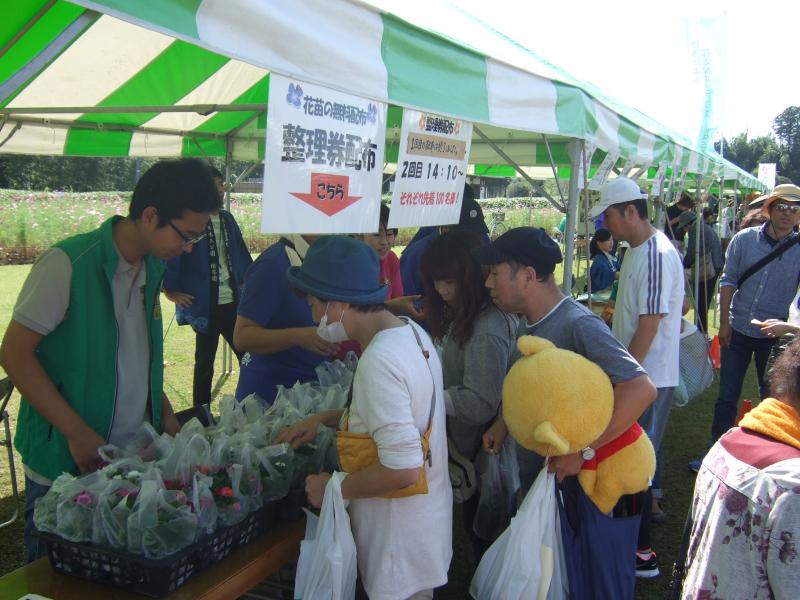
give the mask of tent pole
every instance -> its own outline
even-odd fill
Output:
[[[541,138],[543,138],[548,155],[549,160],[552,172],[553,172],[555,182],[558,193],[561,200],[562,204],[566,204],[559,180],[557,171],[550,146],[547,138],[543,133]]]
[[[551,195],[544,190],[541,183],[531,178],[528,174],[524,172],[521,166],[507,155],[498,145],[489,138],[475,125],[473,125],[473,131],[496,152],[502,158],[517,171],[518,174],[530,184],[539,195],[545,198],[557,209],[561,212],[565,212],[565,207],[560,205]]]
[[[564,265],[562,285],[562,292],[566,295],[571,296],[572,288],[572,271],[574,247],[574,242],[576,227],[578,207],[579,183],[579,167],[582,155],[584,142],[578,139],[574,139],[567,143],[567,148],[570,159],[571,165],[566,212],[567,219],[564,232],[565,240]]]

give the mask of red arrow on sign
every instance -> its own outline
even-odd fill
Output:
[[[329,216],[334,215],[361,199],[361,196],[349,196],[349,176],[336,175],[327,173],[311,173],[310,193],[296,192],[290,192],[290,194]]]

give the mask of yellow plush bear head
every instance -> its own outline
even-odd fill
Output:
[[[510,432],[519,444],[543,456],[565,455],[579,451],[598,438],[610,421],[613,410],[613,389],[608,377],[601,368],[584,357],[570,351],[557,348],[548,340],[532,336],[522,336],[516,344],[524,356],[515,363],[506,376],[503,387],[503,415]]]
[[[604,433],[611,419],[614,406],[613,388],[609,379],[599,366],[573,352],[557,348],[546,339],[525,335],[518,340],[518,347],[524,356],[515,363],[506,376],[503,387],[503,416],[510,432],[519,444],[543,456],[559,456],[577,452],[594,442]],[[646,490],[655,470],[655,453],[647,436],[636,422],[628,429],[596,450],[596,458],[584,462],[577,479],[587,495],[603,513],[611,512],[621,496]]]

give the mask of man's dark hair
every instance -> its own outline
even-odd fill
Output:
[[[210,213],[218,207],[219,199],[212,175],[207,164],[197,159],[179,159],[161,161],[152,166],[140,179],[134,189],[129,209],[129,218],[140,219],[143,212],[149,205],[155,207],[158,213],[159,227],[165,227],[168,221],[181,218],[186,210],[199,213]]]
[[[686,208],[690,208],[694,205],[694,201],[688,193],[683,192],[680,197],[677,203],[678,205]]]
[[[613,205],[610,207],[616,210],[623,215],[628,206],[634,206],[640,219],[644,220],[648,220],[648,214],[647,201],[644,199],[638,199]]]
[[[800,409],[800,338],[796,338],[793,342],[786,347],[776,361],[770,375],[770,388],[773,396],[777,399],[790,402],[796,409]]]

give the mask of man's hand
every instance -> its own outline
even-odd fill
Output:
[[[193,304],[194,296],[186,293],[173,291],[168,291],[164,290],[164,295],[171,301],[177,305],[183,308],[187,308]]]
[[[580,452],[561,456],[556,456],[548,458],[548,472],[555,473],[557,478],[558,482],[562,482],[565,477],[579,474],[584,461]]]
[[[321,474],[307,476],[306,481],[305,488],[309,504],[313,507],[317,509],[321,507],[323,500],[326,486],[332,475],[328,473],[319,473]]]
[[[486,432],[482,435],[482,446],[484,451],[490,454],[499,454],[503,446],[505,440],[508,434],[508,429],[501,415],[495,421]]]
[[[331,343],[321,338],[317,333],[316,327],[297,328],[296,340],[296,344],[300,347],[319,355],[328,356],[335,354],[339,348],[338,344]]]
[[[100,460],[97,449],[106,443],[102,437],[92,430],[90,430],[86,433],[68,440],[69,451],[82,474],[89,473],[97,470]]]
[[[718,333],[718,338],[721,346],[727,348],[730,344],[732,336],[732,329],[729,322],[721,322]]]
[[[169,411],[169,413],[162,415],[162,423],[161,423],[163,432],[173,437],[179,432],[181,427],[173,411]]]
[[[297,448],[314,440],[319,429],[320,421],[315,414],[304,420],[289,427],[282,429],[275,438],[274,443],[287,443],[291,444],[293,448]]]

